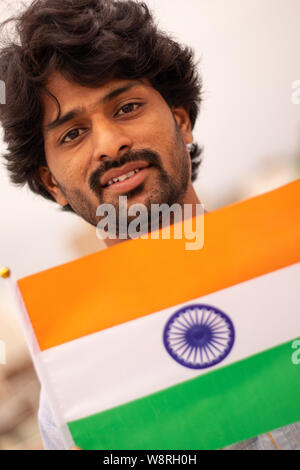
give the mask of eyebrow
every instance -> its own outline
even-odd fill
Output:
[[[53,121],[47,124],[44,129],[46,133],[47,133],[59,127],[77,117],[81,116],[87,110],[84,106],[79,108],[75,108],[69,111],[60,117],[57,118]],[[142,84],[138,80],[131,82],[112,90],[99,100],[98,104],[102,103],[104,104],[112,100],[122,94],[130,90],[132,88]]]

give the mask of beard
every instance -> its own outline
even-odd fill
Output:
[[[125,152],[119,159],[108,159],[101,163],[97,169],[91,174],[88,183],[90,189],[97,199],[98,203],[98,207],[105,204],[109,204],[114,207],[116,217],[108,219],[108,229],[107,233],[111,232],[121,238],[124,238],[124,232],[128,233],[128,229],[130,224],[137,216],[131,216],[127,214],[126,219],[127,226],[120,222],[119,216],[121,208],[119,202],[119,196],[126,196],[128,203],[127,211],[133,198],[142,194],[145,190],[146,185],[144,181],[133,189],[120,194],[108,194],[100,184],[100,180],[107,171],[118,168],[130,162],[139,161],[144,161],[158,170],[151,183],[151,187],[142,203],[147,210],[147,214],[151,214],[151,209],[152,205],[165,205],[165,207],[170,207],[174,204],[182,204],[188,187],[190,176],[189,155],[179,129],[175,121],[175,135],[172,140],[169,151],[172,159],[173,170],[171,175],[164,169],[161,156],[155,151],[148,148]],[[68,201],[73,210],[80,216],[94,226],[96,226],[102,218],[96,215],[97,208],[81,189],[67,189],[57,182],[58,185]],[[158,220],[153,220],[153,217],[147,217],[140,221],[141,229],[140,234],[150,230],[153,224],[158,228],[162,228],[163,210],[157,214]]]

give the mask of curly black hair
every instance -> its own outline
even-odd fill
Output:
[[[43,110],[41,103],[41,91],[46,89],[47,80],[52,72],[60,71],[64,77],[83,86],[96,87],[112,78],[127,79],[146,78],[163,97],[170,107],[182,106],[188,111],[193,128],[201,102],[201,79],[197,72],[193,52],[190,48],[179,44],[157,28],[146,4],[132,0],[35,0],[26,10],[2,23],[1,28],[13,21],[18,39],[10,40],[3,39],[0,51],[0,78],[6,85],[6,104],[0,105],[0,119],[4,132],[4,141],[7,145],[7,151],[4,156],[11,181],[19,185],[28,184],[31,190],[49,199],[55,200],[41,183],[38,174],[39,167],[47,165],[45,156],[42,129]],[[192,166],[192,182],[196,179],[202,149],[196,144],[192,144],[190,151]]]

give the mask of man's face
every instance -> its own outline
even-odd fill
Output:
[[[182,107],[171,110],[160,94],[146,80],[112,80],[97,88],[87,88],[68,81],[57,71],[49,79],[47,89],[59,101],[60,111],[59,117],[57,103],[53,97],[43,93],[42,100],[44,111],[43,124],[44,146],[48,167],[40,168],[40,176],[44,185],[60,205],[70,204],[74,211],[90,223],[96,226],[100,218],[95,215],[99,204],[110,203],[118,210],[119,196],[127,196],[128,209],[132,204],[143,203],[150,212],[151,204],[174,203],[182,203],[191,185],[191,160],[185,144],[192,143],[191,124],[187,113]]]

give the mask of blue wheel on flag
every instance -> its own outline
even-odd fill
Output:
[[[170,317],[164,329],[163,338],[164,344],[168,352],[177,362],[186,367],[197,369],[209,368],[221,362],[230,352],[233,346],[235,335],[234,327],[230,318],[223,312],[215,307],[204,304],[192,304],[180,309]]]

